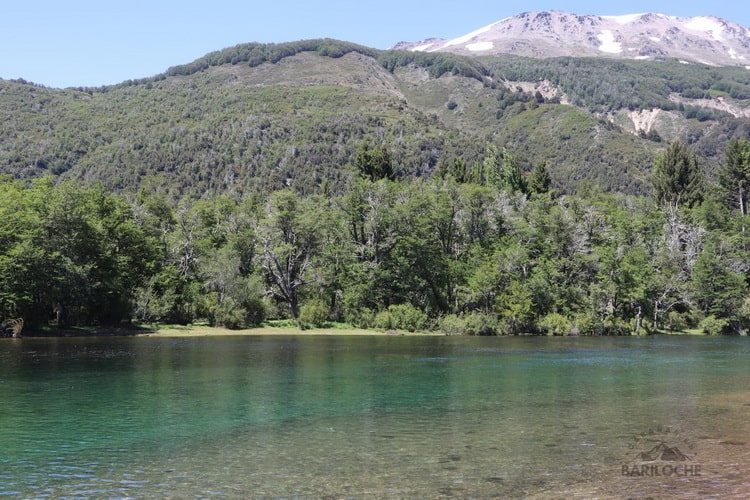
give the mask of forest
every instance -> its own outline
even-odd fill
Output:
[[[387,330],[440,331],[448,335],[624,335],[693,330],[711,334],[744,334],[750,326],[750,231],[746,231],[750,185],[750,144],[745,138],[729,141],[718,175],[708,178],[692,147],[676,140],[654,157],[651,195],[605,193],[592,184],[571,195],[555,191],[545,162],[524,169],[512,151],[489,142],[481,159],[470,163],[459,157],[441,163],[430,177],[401,175],[386,144],[374,138],[360,142],[341,191],[304,193],[291,189],[177,199],[144,187],[136,192],[115,192],[98,183],[58,182],[49,175],[24,182],[7,175],[0,179],[0,320],[23,318],[28,329],[51,329],[90,325],[205,323],[232,328],[250,327],[271,319],[287,319],[306,329],[337,323]]]
[[[750,77],[745,69],[680,64],[676,61],[621,61],[587,58],[536,59],[517,57],[474,58],[452,54],[382,51],[336,40],[322,39],[279,44],[244,44],[213,52],[190,63],[169,68],[162,74],[107,87],[54,89],[23,81],[0,81],[0,171],[23,181],[46,175],[87,184],[98,182],[116,192],[134,192],[146,188],[174,199],[225,194],[235,198],[290,188],[302,195],[345,192],[349,179],[343,171],[364,139],[386,145],[400,177],[430,177],[436,169],[457,157],[469,164],[483,160],[486,144],[500,144],[512,151],[524,165],[546,162],[555,189],[564,194],[576,193],[590,181],[606,192],[646,195],[651,191],[650,163],[669,141],[680,140],[694,147],[706,175],[714,180],[726,145],[733,138],[749,138]],[[635,122],[631,115],[641,113],[659,115],[648,127]],[[543,94],[536,89],[543,84],[551,89]]]
[[[676,61],[623,61],[577,58],[468,57],[450,54],[384,51],[328,38],[280,44],[244,44],[218,51],[150,78],[99,88],[53,89],[29,82],[0,80],[0,320],[6,334],[22,319],[27,330],[44,330],[103,325],[204,323],[238,329],[281,319],[309,329],[335,323],[388,330],[438,331],[452,335],[619,335],[682,331],[743,335],[750,326],[749,256],[746,238],[750,77],[745,69],[680,64]],[[630,114],[661,116],[645,129]]]

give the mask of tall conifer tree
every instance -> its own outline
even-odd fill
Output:
[[[703,174],[698,165],[695,151],[679,140],[671,143],[666,151],[657,157],[654,163],[653,180],[656,200],[661,205],[684,205],[688,207],[693,207],[698,205],[703,201],[705,189],[705,182]]]
[[[727,146],[724,164],[719,174],[719,181],[724,201],[731,207],[737,208],[742,216],[746,215],[748,211],[748,203],[750,196],[750,142],[745,139],[740,140],[732,140]]]

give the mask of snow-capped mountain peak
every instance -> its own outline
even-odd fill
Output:
[[[392,48],[399,50],[450,52],[474,55],[488,55],[509,54],[536,57],[576,56],[589,57],[603,56],[630,59],[656,60],[670,58],[692,63],[700,63],[719,66],[744,66],[750,68],[750,30],[737,24],[712,16],[680,17],[657,13],[645,13],[615,16],[579,15],[556,11],[525,12],[499,21],[453,39],[432,38],[418,42],[401,42]]]

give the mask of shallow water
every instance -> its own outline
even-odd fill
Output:
[[[482,338],[446,337],[333,337],[306,335],[283,337],[63,339],[8,339],[0,342],[0,496],[24,498],[262,497],[266,498],[455,497],[582,497],[747,497],[750,493],[750,422],[750,346],[746,338]]]

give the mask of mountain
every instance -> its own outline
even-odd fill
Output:
[[[509,54],[541,58],[566,56],[587,57],[609,57],[638,60],[652,60],[675,59],[686,62],[722,66],[740,66],[750,69],[750,30],[737,24],[712,16],[692,17],[677,17],[654,13],[613,16],[579,15],[556,11],[523,13],[494,23],[455,39],[432,38],[415,43],[401,42],[393,49],[434,52],[450,52],[469,55],[492,55]]]
[[[171,196],[260,193],[289,187],[303,194],[342,191],[355,173],[352,166],[359,148],[368,143],[388,152],[398,177],[422,177],[441,173],[458,161],[470,166],[483,163],[489,144],[509,151],[526,173],[545,162],[555,189],[567,193],[596,186],[604,192],[647,193],[651,187],[651,164],[671,140],[682,140],[695,149],[702,167],[711,176],[722,162],[724,147],[731,138],[750,138],[750,72],[742,68],[682,64],[672,59],[664,62],[564,57],[540,59],[506,55],[479,58],[449,53],[374,49],[342,41],[325,39],[276,44],[244,44],[213,52],[192,62],[167,69],[162,75],[106,87],[54,89],[20,80],[0,80],[0,172],[24,180],[46,175],[88,183],[101,182],[113,190],[128,192],[147,189]]]
[[[687,456],[682,453],[677,447],[669,447],[663,441],[646,452],[642,452],[638,454],[637,458],[646,461],[655,461],[659,460],[664,461],[687,461]]]

